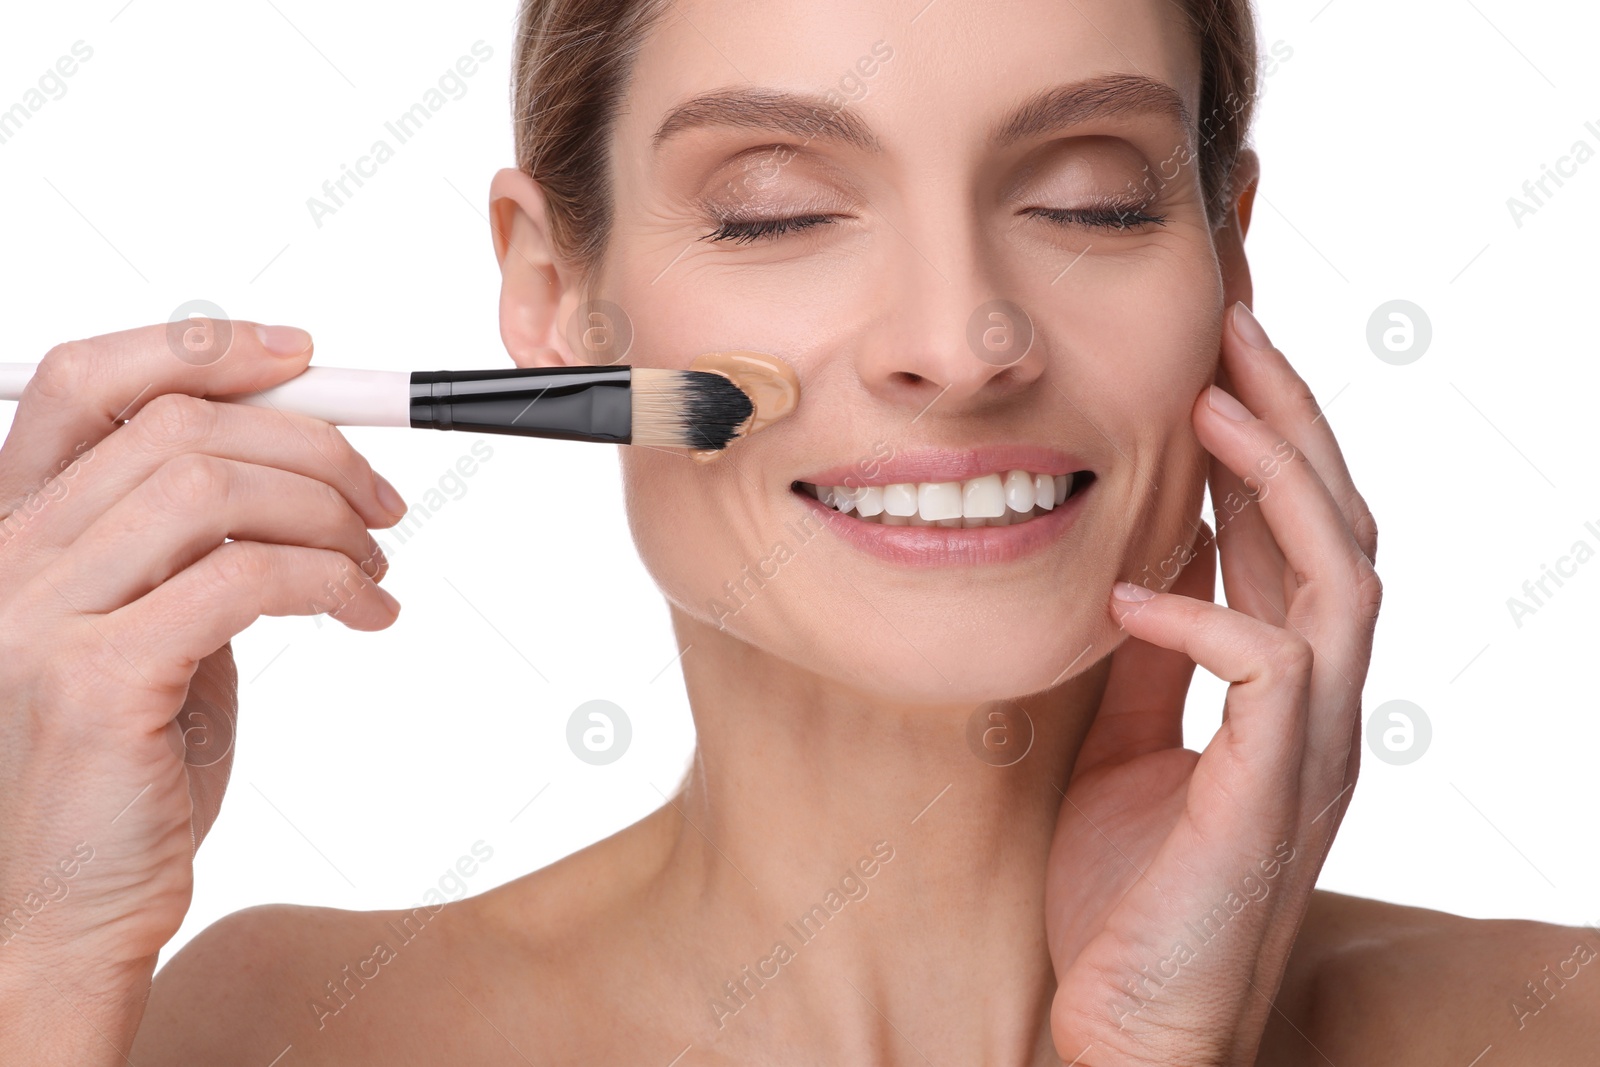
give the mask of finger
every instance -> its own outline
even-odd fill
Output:
[[[1212,457],[1207,475],[1223,564],[1228,606],[1263,619],[1283,619],[1292,590],[1284,588],[1285,561],[1265,520],[1255,501],[1271,487],[1256,470],[1240,476]],[[1231,382],[1220,352],[1214,383],[1226,391],[1231,390]]]
[[[1222,361],[1229,383],[1222,386],[1235,394],[1246,406],[1275,427],[1304,452],[1334,498],[1369,562],[1376,559],[1377,529],[1369,508],[1355,487],[1341,449],[1309,386],[1270,340],[1251,312],[1240,302],[1231,309],[1223,332]]]
[[[1360,578],[1371,571],[1370,561],[1355,540],[1343,514],[1305,455],[1269,424],[1256,417],[1224,390],[1211,386],[1196,399],[1193,415],[1196,432],[1204,448],[1237,475],[1258,471],[1264,485],[1255,502],[1285,560],[1291,579],[1300,590],[1312,585],[1336,590],[1351,604]],[[1225,566],[1223,578],[1231,604],[1235,593]]]
[[[1285,559],[1256,502],[1271,486],[1254,473],[1241,477],[1212,456],[1208,475],[1229,606],[1258,618],[1279,620],[1283,618],[1292,590],[1284,588]]]
[[[292,327],[264,326],[244,321],[197,319],[179,323],[148,326],[58,345],[44,357],[26,387],[4,445],[0,447],[0,513],[9,513],[30,493],[60,471],[66,462],[106,437],[116,425],[158,395],[177,392],[201,397],[259,390],[292,378],[307,367],[312,349],[310,334]]]
[[[287,616],[326,613],[353,630],[376,631],[391,625],[399,613],[399,605],[390,594],[367,578],[347,555],[329,550],[243,541],[227,542],[139,599],[103,617],[96,628],[136,671],[141,681],[152,686],[187,685],[196,664],[262,616]]]
[[[9,550],[35,555],[51,555],[79,537],[98,517],[167,464],[183,455],[198,454],[272,467],[323,482],[339,492],[370,528],[392,526],[405,506],[337,428],[318,419],[237,404],[212,402],[174,393],[155,397],[131,419],[45,486],[38,506],[26,505],[7,522]]]
[[[1184,704],[1195,665],[1188,655],[1129,636],[1113,654],[1109,677],[1097,713],[1074,764],[1074,776],[1106,764],[1118,764],[1151,751],[1183,746],[1182,720]],[[1182,557],[1187,559],[1168,592],[1206,602],[1213,599],[1217,558],[1216,540],[1209,526],[1201,522],[1194,543]]]
[[[1312,681],[1312,697],[1320,713],[1311,725],[1316,752],[1337,754],[1342,778],[1344,761],[1360,710],[1360,691],[1369,659],[1375,619],[1381,599],[1381,583],[1332,496],[1308,460],[1267,423],[1251,415],[1236,399],[1213,386],[1196,401],[1195,429],[1204,447],[1236,473],[1253,468],[1263,472],[1268,484],[1256,503],[1287,564],[1278,579],[1285,585],[1285,614],[1263,621],[1280,624],[1314,647],[1319,667]],[[1238,560],[1226,542],[1221,547],[1223,580],[1230,604],[1237,603]],[[1318,786],[1327,773],[1319,770]]]
[[[345,498],[326,483],[278,469],[187,452],[172,459],[104,513],[66,551],[54,558],[41,574],[80,613],[107,613],[135,600],[218,547],[228,538],[337,551],[348,557],[370,576],[381,579],[385,563],[376,543]]]
[[[1159,593],[1120,583],[1112,600],[1112,615],[1129,634],[1154,645],[1178,651],[1230,685],[1224,724],[1195,769],[1197,781],[1204,766],[1209,774],[1223,774],[1223,779],[1214,781],[1237,799],[1281,794],[1285,786],[1298,780],[1307,732],[1309,681],[1313,663],[1312,647],[1295,633],[1225,607],[1169,593]],[[1225,768],[1205,758],[1220,744]],[[1121,599],[1125,595],[1143,599]]]

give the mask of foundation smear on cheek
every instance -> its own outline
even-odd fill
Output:
[[[727,377],[751,397],[754,411],[735,439],[747,436],[790,414],[798,404],[799,386],[797,375],[791,366],[773,356],[751,351],[710,352],[695,357],[688,369],[717,373]],[[690,453],[699,462],[709,462],[721,455],[724,450],[697,450]]]

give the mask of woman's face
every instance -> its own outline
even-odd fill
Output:
[[[1108,653],[1120,635],[1106,605],[1117,577],[1155,586],[1192,539],[1205,468],[1188,412],[1216,368],[1224,289],[1193,152],[1200,66],[1184,13],[1167,0],[1023,0],[983,4],[952,0],[681,0],[643,43],[611,142],[615,220],[602,277],[587,295],[615,303],[632,323],[631,365],[684,368],[698,352],[744,349],[774,353],[797,369],[802,391],[797,413],[704,464],[665,450],[622,449],[629,521],[646,565],[676,608],[767,652],[879,696],[910,702],[979,701],[1037,692]],[[965,481],[1016,470],[1048,476],[1090,470],[1094,480],[1059,509],[1009,527],[894,526],[828,510],[795,482],[850,486]],[[765,94],[765,102],[678,108],[706,94]],[[919,498],[937,513],[941,494]]]

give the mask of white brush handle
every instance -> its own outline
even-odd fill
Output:
[[[410,426],[410,372],[312,366],[293,379],[260,392],[213,397],[208,399],[272,408],[318,418],[337,425],[362,426]],[[37,364],[0,363],[0,400],[18,400],[35,371]]]

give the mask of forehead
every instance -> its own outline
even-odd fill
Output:
[[[653,143],[663,117],[688,100],[714,90],[775,89],[821,96],[848,116],[858,114],[882,147],[892,151],[918,140],[945,145],[989,143],[1001,118],[1042,90],[1112,74],[1138,75],[1173,88],[1188,117],[1199,115],[1199,60],[1192,23],[1178,0],[854,0],[675,0],[641,45],[616,130],[619,140],[636,145]]]

